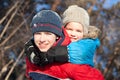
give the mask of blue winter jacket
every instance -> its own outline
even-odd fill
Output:
[[[94,39],[82,39],[76,42],[73,42],[68,45],[69,60],[69,62],[76,64],[87,64],[91,66],[94,66],[94,64],[93,60],[94,54],[96,50],[100,45],[100,42],[98,38]]]

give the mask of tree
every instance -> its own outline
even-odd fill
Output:
[[[106,80],[119,80],[120,78],[120,53],[120,38],[119,40],[120,32],[120,14],[120,3],[118,3],[110,8],[103,8],[103,4],[104,4],[106,0],[1,0],[0,3],[0,14],[1,12],[0,19],[0,80],[25,80],[25,68],[24,49],[24,44],[27,40],[31,38],[30,28],[29,28],[31,20],[35,13],[40,10],[45,9],[51,9],[57,12],[62,16],[63,11],[70,5],[75,4],[84,8],[88,11],[91,18],[90,20],[90,24],[93,25],[94,25],[101,29],[102,32],[100,37],[101,43],[101,45],[99,49],[97,50],[95,58],[95,67],[99,69],[103,74],[105,76]],[[42,6],[42,8],[36,9],[38,4],[41,6]]]

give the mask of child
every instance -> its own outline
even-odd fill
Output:
[[[61,21],[62,23],[60,16],[55,12],[51,10],[43,10],[39,12],[33,17],[31,24],[31,27],[30,25],[33,34],[33,38],[30,42],[26,44],[25,51],[26,56],[30,55],[30,59],[31,58],[35,56],[33,55],[40,56],[39,58],[41,58],[41,62],[45,60],[46,61],[45,57],[44,59],[44,54],[40,55],[42,54],[33,54],[36,52],[40,53],[41,52],[47,52],[49,48],[51,48],[53,46],[59,45],[61,44],[68,45],[70,40],[66,38],[64,38],[61,25],[62,27]],[[27,56],[26,59],[26,76],[30,79],[32,74],[30,74],[34,71],[37,71],[37,69],[42,76],[42,73],[47,73],[45,74],[52,72],[49,70],[53,69],[57,65],[55,64],[46,65],[45,67],[36,66],[38,65],[34,64],[34,60],[30,62],[30,61]],[[46,75],[44,75],[39,79],[42,80],[48,80],[52,78],[50,77],[46,77]],[[32,78],[34,79],[33,76]],[[37,80],[39,80],[38,78]]]
[[[63,79],[65,78],[69,78],[75,80],[103,80],[103,77],[99,71],[92,67],[90,66],[94,66],[93,61],[93,55],[97,47],[98,45],[99,47],[99,40],[97,39],[82,39],[83,37],[83,33],[86,37],[90,38],[87,35],[88,30],[89,31],[87,26],[89,26],[89,15],[83,22],[79,22],[81,23],[74,21],[68,21],[67,23],[64,21],[66,17],[63,18],[63,23],[65,24],[65,28],[68,33],[69,36],[72,42],[69,46],[68,44],[68,50],[69,54],[68,54],[70,58],[69,59],[70,63],[71,62],[75,64],[67,63],[61,64],[54,67],[54,69],[50,69],[51,73],[46,73],[49,74],[56,77],[63,78]],[[53,51],[51,49],[46,52],[47,60],[49,60],[45,62],[49,62],[50,58],[50,54],[51,52],[55,54],[54,50],[57,52],[63,50],[61,49],[62,50],[56,48],[55,46]],[[35,64],[37,60],[37,64],[41,64],[36,58],[35,61],[33,57],[32,61],[33,59]],[[79,7],[75,6],[71,7],[68,8],[68,10],[73,8],[76,7],[77,7],[79,11]],[[80,17],[82,16],[78,16],[78,22],[79,20],[82,21],[79,17]],[[50,63],[58,60],[59,62],[59,59],[54,59],[56,60],[52,61]],[[55,58],[56,56],[53,55],[51,56]],[[85,23],[84,21],[88,21],[88,23]],[[74,32],[78,34],[74,35]],[[72,15],[71,13],[70,16],[67,17],[73,16]],[[62,56],[60,54],[57,56]],[[73,18],[72,19],[68,19],[68,20],[72,20]],[[73,11],[72,9],[70,12]],[[87,42],[88,46],[86,44]],[[77,20],[76,18],[75,20]],[[65,51],[64,49],[63,51]],[[63,52],[59,52],[61,53]],[[38,56],[37,58],[39,58]],[[88,71],[89,69],[89,73]],[[70,34],[71,33],[73,34]],[[82,40],[79,40],[80,39]],[[82,64],[84,65],[81,65]]]

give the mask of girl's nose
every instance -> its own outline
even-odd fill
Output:
[[[74,37],[76,36],[74,31],[71,31],[71,36]]]

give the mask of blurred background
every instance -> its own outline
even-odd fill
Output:
[[[120,0],[0,0],[0,80],[27,80],[25,77],[25,67],[26,69],[25,63],[24,44],[29,39],[30,39],[32,35],[29,28],[32,17],[39,11],[45,9],[50,9],[56,11],[62,18],[62,14],[64,11],[69,5],[76,4],[82,7],[87,10],[90,16],[90,24],[98,27],[102,32],[100,38],[101,42],[101,46],[100,47],[97,51],[95,55],[94,61],[95,63],[95,67],[101,71],[104,76],[106,80],[120,80]]]

